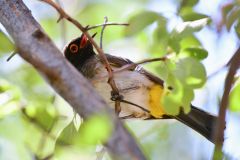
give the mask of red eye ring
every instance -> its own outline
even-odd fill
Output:
[[[73,53],[77,53],[78,51],[78,46],[75,44],[71,44],[70,47],[70,51]]]

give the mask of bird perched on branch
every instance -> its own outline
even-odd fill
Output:
[[[160,101],[163,94],[163,80],[141,68],[138,66],[133,68],[116,73],[114,73],[114,79],[117,87],[122,98],[120,99],[121,103],[120,102],[121,109],[119,116],[123,118],[157,119],[164,119],[168,118],[175,119],[181,122],[190,127],[205,137],[212,142],[214,142],[213,135],[214,129],[214,125],[217,119],[217,117],[193,106],[191,106],[191,110],[187,115],[181,110],[178,115],[175,116],[166,114],[163,107],[161,105]],[[67,46],[64,51],[65,56],[70,63],[83,75],[88,79],[99,93],[114,110],[115,103],[111,94],[111,88],[107,81],[108,81],[108,73],[105,67],[105,65],[101,60],[99,56],[95,53],[92,45],[86,36],[87,35],[82,34],[82,36],[71,41]],[[130,60],[114,56],[107,54],[105,54],[113,70],[113,71],[125,65],[134,64]]]

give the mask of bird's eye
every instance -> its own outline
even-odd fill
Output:
[[[70,51],[73,53],[77,53],[78,51],[78,46],[75,44],[71,44],[70,47]]]

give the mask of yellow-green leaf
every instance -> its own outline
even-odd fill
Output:
[[[181,9],[179,15],[180,13],[181,18],[185,21],[192,21],[204,18],[205,18],[209,17],[207,15],[195,12],[192,7],[185,7]]]
[[[95,145],[98,143],[105,143],[111,134],[113,128],[112,124],[107,115],[94,115],[88,119],[80,126],[78,138],[75,141],[76,145],[82,146],[83,145],[92,146],[90,145]]]
[[[192,35],[195,32],[200,31],[203,27],[207,25],[209,21],[209,18],[204,18],[202,19],[197,20],[193,21],[190,21],[184,22],[178,25],[172,30],[171,35],[169,42],[169,44],[174,51],[178,53],[179,53],[180,49],[180,43],[182,39]]]
[[[230,96],[229,107],[231,111],[236,112],[240,112],[240,84],[239,84],[231,91]]]
[[[240,7],[235,7],[237,8],[233,8],[231,12],[229,14],[226,19],[226,26],[228,30],[229,31],[234,23],[235,22],[239,19],[240,15]]]
[[[194,58],[192,58],[189,57],[187,58],[182,59],[177,63],[176,70],[174,71],[174,75],[185,85],[189,87],[195,89],[193,88],[198,88],[202,87],[206,80],[206,72],[204,66],[198,61]]]
[[[186,48],[181,51],[179,55],[182,56],[187,57],[191,57],[195,58],[199,60],[203,60],[204,59],[208,56],[208,52],[204,49],[200,47],[188,47],[190,48]]]
[[[127,28],[126,26],[125,33],[125,35],[128,36],[132,36],[136,34],[141,31],[148,26],[159,19],[164,18],[157,13],[158,12],[148,11],[144,11],[142,12],[141,12],[134,16],[130,18],[129,23],[130,24]]]
[[[78,133],[73,121],[71,121],[62,131],[58,138],[57,139],[56,144],[59,145],[72,145],[74,142],[75,138],[76,138]]]

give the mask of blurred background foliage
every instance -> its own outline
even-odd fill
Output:
[[[218,110],[218,105],[223,91],[224,79],[227,71],[225,66],[239,44],[240,30],[240,0],[217,0],[213,1],[199,0],[145,0],[131,1],[123,0],[119,1],[107,0],[62,0],[57,2],[72,16],[85,26],[104,23],[104,16],[108,17],[109,22],[130,23],[129,27],[119,26],[108,26],[104,34],[104,49],[107,53],[128,58],[134,61],[155,57],[171,56],[170,60],[163,62],[157,62],[145,65],[147,69],[157,74],[166,82],[166,86],[173,86],[175,89],[163,98],[164,105],[169,107],[164,109],[171,114],[177,114],[179,110],[179,105],[183,106],[185,112],[189,112],[189,105],[191,101],[201,108],[216,114]],[[14,44],[1,25],[0,38],[0,141],[0,159],[55,159],[95,159],[97,154],[100,158],[102,154],[100,143],[106,141],[112,129],[107,117],[103,115],[97,115],[91,118],[81,125],[81,120],[61,97],[54,92],[51,88],[34,69],[17,55],[7,62],[6,60],[14,50]],[[152,121],[136,121],[127,120],[126,125],[140,143],[144,152],[149,159],[210,159],[212,155],[214,146],[200,135],[184,125],[172,120]],[[55,10],[46,4],[35,0],[23,0],[26,4],[48,35],[54,40],[61,51],[68,41],[81,35],[80,31],[67,21],[56,23],[58,16]],[[224,144],[224,152],[227,159],[240,159],[240,142],[239,138],[240,132],[239,122],[240,100],[240,87],[238,74],[233,89],[230,95],[230,106],[227,118],[226,140]],[[101,27],[90,31],[92,34],[96,32],[100,33]],[[103,159],[110,159],[105,153]],[[95,40],[99,42],[99,33]]]

